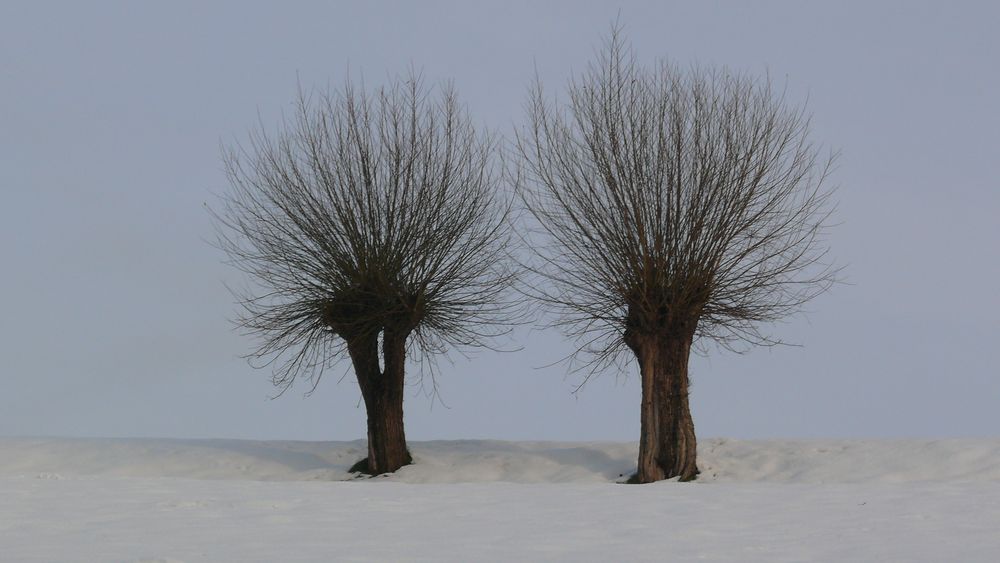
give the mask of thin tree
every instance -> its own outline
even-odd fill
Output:
[[[581,344],[573,358],[585,361],[594,373],[633,356],[641,374],[641,435],[636,482],[644,483],[675,477],[688,481],[698,475],[694,426],[688,403],[688,361],[692,345],[715,341],[732,350],[741,343],[775,344],[759,327],[791,313],[830,285],[836,272],[826,263],[823,237],[830,210],[830,192],[824,184],[831,163],[809,139],[809,119],[802,107],[793,107],[767,80],[703,66],[684,69],[662,61],[651,68],[641,66],[617,30],[584,73],[570,81],[564,105],[549,101],[538,80],[527,105],[530,120],[518,136],[525,202],[541,234],[535,246],[539,260],[528,267],[549,283],[539,283],[534,293],[559,312],[558,321]]]
[[[277,134],[268,134],[262,125],[250,135],[249,143],[224,150],[224,160],[231,186],[217,215],[220,244],[236,267],[248,274],[254,289],[238,292],[242,305],[241,324],[262,343],[252,356],[273,366],[273,383],[283,391],[304,376],[315,389],[325,369],[340,359],[349,358],[367,410],[368,457],[354,467],[371,475],[392,472],[412,461],[405,440],[403,417],[405,370],[408,358],[417,358],[424,369],[429,359],[454,347],[478,346],[504,331],[503,325],[510,317],[505,294],[513,278],[505,257],[509,238],[506,222],[510,209],[495,162],[496,142],[491,135],[478,132],[448,84],[434,91],[414,76],[369,93],[348,84],[340,91],[299,96],[293,117],[285,119]]]

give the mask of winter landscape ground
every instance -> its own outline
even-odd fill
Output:
[[[2,438],[0,446],[0,561],[895,561],[997,561],[1000,554],[1000,439],[743,441],[708,438],[700,444],[701,477],[694,483],[665,482],[639,486],[615,484],[635,468],[636,444],[473,441],[412,442],[416,463],[387,478],[355,479],[346,469],[364,453],[364,442],[271,442],[214,440]]]

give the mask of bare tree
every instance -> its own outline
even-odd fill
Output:
[[[809,139],[809,119],[801,107],[792,107],[768,82],[726,70],[697,67],[683,69],[663,61],[651,69],[639,65],[617,28],[595,61],[568,85],[567,102],[560,106],[548,100],[538,80],[528,104],[529,122],[518,136],[526,204],[541,232],[533,271],[546,280],[535,293],[559,313],[560,324],[581,343],[574,357],[597,371],[633,354],[641,373],[641,436],[636,483],[675,477],[689,481],[697,476],[695,433],[688,402],[688,360],[692,344],[715,341],[724,346],[776,343],[758,328],[791,313],[830,285],[836,272],[826,263],[823,237],[830,210],[830,192],[823,185],[833,157],[825,158]]]
[[[511,201],[504,195],[495,164],[496,142],[491,135],[478,133],[447,84],[436,92],[424,86],[419,76],[411,77],[369,94],[348,84],[339,92],[299,96],[294,116],[285,120],[277,134],[267,134],[262,126],[250,135],[249,143],[227,149],[223,155],[231,187],[218,214],[220,244],[236,267],[247,273],[255,288],[238,293],[243,307],[240,322],[263,343],[252,356],[273,365],[273,383],[284,391],[300,376],[308,379],[315,390],[324,370],[339,359],[350,358],[367,410],[368,457],[355,467],[371,475],[392,472],[412,461],[405,442],[403,419],[404,372],[408,357],[417,356],[424,368],[428,359],[455,346],[480,346],[503,331],[509,316],[505,294],[513,278],[504,256],[509,238],[506,223]]]

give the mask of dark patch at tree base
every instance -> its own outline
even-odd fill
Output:
[[[358,473],[369,474],[368,465],[368,459],[367,457],[358,461],[351,466],[348,471],[350,473]]]
[[[644,484],[639,481],[638,476],[638,472],[632,474],[629,478],[621,483],[624,484]],[[688,482],[695,481],[700,471],[698,471],[693,475],[689,477],[685,478],[678,478],[677,481],[680,482]]]
[[[373,475],[370,471],[368,461],[368,457],[365,457],[352,465],[348,470],[349,473],[359,473],[364,475],[373,476]],[[407,460],[403,465],[403,467],[413,464],[412,456],[407,451]]]

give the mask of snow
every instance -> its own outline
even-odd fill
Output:
[[[534,561],[821,561],[840,560],[923,561],[1000,561],[1000,439],[744,441],[716,439],[700,442],[701,479],[694,483],[667,482],[641,486],[615,484],[635,468],[635,443],[563,443],[476,441],[411,442],[416,463],[389,477],[356,480],[345,470],[364,453],[364,442],[268,442],[215,440],[0,438],[0,561]]]

